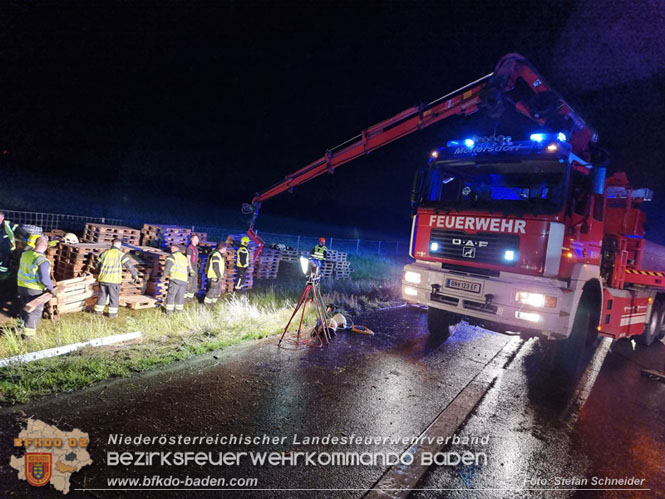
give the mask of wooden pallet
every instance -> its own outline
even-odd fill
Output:
[[[133,296],[120,296],[120,306],[125,306],[133,310],[152,308],[154,308],[157,306],[158,300],[153,297],[144,295],[137,295]]]
[[[46,313],[51,319],[56,320],[64,313],[78,312],[87,310],[97,302],[97,292],[94,288],[96,281],[93,276],[86,276],[77,278],[65,280],[58,282],[55,289],[56,295],[46,304],[45,309]]]
[[[123,226],[87,223],[82,240],[85,242],[111,242],[115,239],[119,239],[130,244],[138,244],[140,239],[140,230]]]

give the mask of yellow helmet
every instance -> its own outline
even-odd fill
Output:
[[[241,245],[244,246],[248,246],[250,242],[250,238],[246,236],[241,238]]]
[[[33,250],[35,247],[36,240],[40,237],[41,237],[41,234],[31,234],[28,238],[26,242],[27,246],[31,247]]]

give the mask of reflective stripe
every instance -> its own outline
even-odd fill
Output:
[[[122,278],[123,262],[126,256],[122,251],[116,248],[112,248],[105,251],[100,255],[98,263],[100,269],[97,281],[110,284],[122,284]]]
[[[210,279],[217,278],[218,277],[214,270],[214,263],[219,263],[219,267],[223,277],[224,271],[224,263],[222,254],[218,250],[214,250],[210,256],[207,263],[206,273],[206,277]]]
[[[317,245],[310,256],[315,259],[320,260],[324,260],[324,254],[327,250],[327,246],[321,246]]]
[[[166,304],[165,307],[167,311],[173,311],[175,307],[175,305],[173,304]]]
[[[187,282],[188,280],[188,262],[186,256],[180,252],[175,253],[171,253],[167,258],[168,261],[170,259],[173,263],[168,276],[171,279]]]
[[[210,298],[206,297],[205,299],[204,297],[204,303],[207,304],[212,304],[216,303],[218,299],[216,298]]]
[[[178,311],[182,311],[184,307],[184,305],[182,304],[176,304],[175,306],[175,310]]]
[[[29,328],[25,327],[22,331],[22,334],[26,336],[35,336],[36,334],[36,328]]]
[[[103,313],[104,309],[105,309],[105,305],[101,304],[96,304],[94,307],[94,311],[97,313]]]
[[[118,307],[110,307],[109,305],[109,314],[117,314],[118,312]]]
[[[17,277],[17,285],[21,287],[42,291],[47,288],[40,281],[38,273],[38,269],[41,264],[48,261],[43,254],[38,253],[32,249],[23,252],[21,256]]]
[[[6,236],[9,240],[10,244],[10,248],[12,251],[16,248],[15,244],[15,240],[14,231],[17,226],[15,223],[14,227],[10,227],[9,223],[6,219],[3,223]]]

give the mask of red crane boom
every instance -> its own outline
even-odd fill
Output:
[[[589,159],[589,145],[597,140],[597,134],[539,74],[525,58],[518,54],[507,54],[498,62],[495,71],[426,105],[411,107],[362,131],[356,136],[326,152],[324,156],[296,171],[262,192],[256,194],[250,205],[243,205],[243,212],[254,215],[248,234],[261,246],[262,242],[253,229],[260,206],[263,202],[294,188],[327,172],[331,173],[340,166],[405,136],[455,115],[470,115],[483,106],[491,117],[500,117],[507,104],[536,123],[567,134],[574,153],[585,159]]]

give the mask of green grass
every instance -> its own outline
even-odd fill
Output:
[[[7,357],[126,332],[142,331],[142,339],[126,344],[82,349],[68,355],[0,369],[0,406],[8,406],[26,402],[39,396],[82,389],[99,381],[145,371],[220,349],[245,341],[281,334],[304,287],[305,281],[295,266],[281,268],[279,281],[257,281],[254,290],[248,294],[225,297],[213,309],[197,304],[187,305],[183,313],[166,316],[158,309],[136,310],[121,309],[119,317],[113,320],[84,313],[66,314],[57,324],[42,319],[36,338],[28,342],[22,340],[12,322],[0,326],[0,358]],[[352,265],[357,271],[349,281],[323,281],[322,287],[325,303],[334,303],[343,311],[350,315],[391,305],[399,301],[399,277],[402,267],[394,261],[381,259],[374,262],[366,258],[352,258]],[[314,312],[310,306],[305,322],[312,325],[314,321]]]

